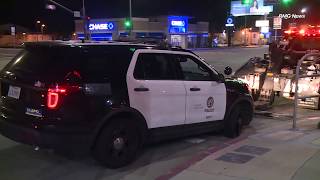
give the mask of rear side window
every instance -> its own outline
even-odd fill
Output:
[[[173,80],[177,79],[176,72],[173,65],[172,56],[168,54],[152,53],[141,53],[143,54],[139,54],[135,68],[134,73],[134,78],[141,80]]]
[[[38,80],[43,80],[53,82],[60,82],[65,80],[68,73],[76,71],[80,74],[82,79],[84,82],[97,83],[108,82],[112,81],[116,84],[125,83],[126,73],[130,63],[133,53],[130,49],[130,47],[124,46],[91,46],[79,48],[80,47],[67,47],[63,46],[61,47],[57,46],[50,47],[46,46],[44,47],[38,46],[40,47],[28,47],[20,54],[16,57],[6,66],[5,71],[9,71],[15,74],[20,79],[30,82],[34,82]],[[117,82],[122,81],[124,82]]]
[[[85,80],[91,82],[91,83],[95,82],[99,83],[100,82],[108,82],[112,81],[114,83],[126,83],[126,74],[133,54],[128,47],[95,47],[89,49],[84,52],[83,59],[83,69]]]

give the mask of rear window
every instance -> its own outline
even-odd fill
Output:
[[[5,68],[5,70],[14,73],[17,78],[34,82],[34,80],[43,80],[57,82],[63,81],[68,73],[75,71],[79,72],[84,81],[95,82],[106,81],[112,78],[125,76],[128,67],[133,53],[132,48],[126,47],[95,47],[85,47],[81,48],[77,47],[37,47],[27,48],[13,59]]]
[[[38,47],[40,48],[27,48],[19,54],[6,66],[4,70],[14,73],[17,78],[27,80],[27,79],[34,80],[34,79],[41,80],[59,80],[63,78],[71,69],[75,69],[79,68],[78,61],[80,57],[79,49],[73,48],[75,49],[69,48],[44,48]]]

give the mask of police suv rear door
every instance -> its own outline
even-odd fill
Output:
[[[171,51],[159,50],[146,50],[142,49],[135,52],[128,70],[127,77],[127,81],[130,104],[131,107],[139,111],[145,118],[150,129],[155,128],[173,126],[185,124],[186,116],[186,90],[183,81],[178,80],[178,75],[174,66]]]

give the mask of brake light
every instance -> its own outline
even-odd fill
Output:
[[[293,32],[290,30],[286,30],[285,33],[287,34],[291,34]]]
[[[55,109],[57,107],[59,99],[59,95],[58,93],[48,92],[48,94],[47,107],[50,109]]]
[[[302,35],[304,35],[305,34],[305,30],[303,29],[302,29],[298,32]]]
[[[57,87],[55,88],[50,88],[48,89],[47,100],[47,107],[50,109],[56,109],[58,105],[59,101],[61,95],[65,95],[67,92],[68,91],[64,88],[61,88]]]
[[[52,88],[49,88],[47,94],[47,107],[50,109],[57,109],[57,108],[59,105],[62,97],[63,97],[76,92],[79,92],[81,88],[79,85],[72,85],[58,86],[58,85]]]

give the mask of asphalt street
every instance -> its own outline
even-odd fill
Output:
[[[58,155],[51,151],[41,149],[35,152],[33,147],[16,143],[0,135],[0,180],[25,180],[29,179],[46,180],[65,180],[74,179],[81,180],[128,179],[155,179],[167,173],[173,168],[178,167],[189,159],[194,155],[198,153],[214,147],[219,146],[229,140],[219,134],[209,134],[200,136],[187,138],[148,146],[137,161],[126,168],[115,170],[106,169],[97,164],[90,156],[73,158]],[[259,47],[257,48],[235,48],[227,49],[227,48],[211,50],[199,50],[195,52],[206,60],[206,61],[214,66],[218,71],[222,72],[226,66],[230,66],[235,70],[241,67],[250,57],[257,56],[262,56],[267,49],[266,47]],[[11,58],[21,50],[13,49],[0,49],[0,68],[2,69]],[[255,119],[253,124],[249,127],[245,129],[245,133],[254,133],[256,129],[263,128],[269,122],[259,122]]]
[[[263,57],[264,53],[267,53],[269,47],[265,46],[261,46],[263,47],[238,48],[240,47],[228,48],[224,48],[212,50],[196,50],[195,53],[202,57],[204,59],[210,64],[214,66],[215,69],[222,73],[223,73],[225,66],[229,66],[235,71],[237,70],[251,58],[254,57]]]

